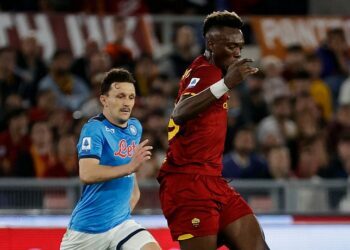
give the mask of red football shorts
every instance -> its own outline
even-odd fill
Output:
[[[222,177],[214,176],[206,176],[195,174],[166,173],[162,172],[158,178],[160,185],[160,199],[163,212],[167,220],[173,240],[183,240],[196,237],[212,235],[216,235],[230,223],[248,214],[253,213],[250,207],[238,193],[228,185],[228,184]]]

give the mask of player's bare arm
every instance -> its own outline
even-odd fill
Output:
[[[130,163],[116,167],[105,166],[99,164],[99,160],[94,158],[84,158],[79,160],[79,176],[81,181],[86,184],[90,184],[107,181],[113,179],[121,177],[126,176],[137,171],[142,165],[142,163],[150,159],[152,154],[151,155],[152,146],[147,146],[148,140],[145,140],[136,147],[132,158]]]
[[[212,86],[193,96],[189,95],[183,95],[178,102],[175,107],[172,114],[173,119],[176,124],[180,125],[194,117],[204,110],[212,103],[217,100],[220,94],[213,93],[213,85],[218,84],[225,84],[220,88],[223,89],[222,95],[239,84],[243,80],[250,75],[256,73],[258,69],[247,64],[253,61],[250,59],[244,58],[238,60],[233,63],[228,67],[226,75],[220,83],[214,83]]]
[[[132,194],[130,201],[130,207],[131,211],[133,211],[140,198],[140,191],[139,187],[136,176],[134,179],[134,186]]]

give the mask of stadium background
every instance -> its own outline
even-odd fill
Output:
[[[155,177],[167,146],[167,123],[177,89],[177,82],[188,63],[203,50],[201,24],[205,15],[215,10],[233,10],[243,17],[245,24],[243,30],[247,44],[242,55],[254,59],[261,72],[231,92],[228,130],[224,161],[226,176],[256,211],[272,249],[350,249],[350,216],[350,204],[348,174],[350,170],[350,23],[350,5],[344,0],[329,1],[219,0],[196,0],[166,1],[136,0],[15,1],[1,0],[0,8],[0,249],[57,249],[71,211],[79,196],[81,186],[77,176],[77,163],[75,145],[81,126],[88,118],[99,111],[97,86],[102,74],[112,66],[125,66],[134,73],[137,80],[138,101],[133,114],[142,121],[145,129],[144,138],[150,138],[154,147],[154,158],[138,173],[142,195],[135,212],[137,218],[149,228],[165,249],[178,249],[177,244],[172,242],[159,206]],[[270,121],[279,116],[284,117],[285,127],[282,134]],[[290,113],[286,107],[286,99],[290,106]]]

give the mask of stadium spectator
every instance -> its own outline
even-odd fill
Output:
[[[39,80],[45,76],[47,72],[47,68],[44,61],[42,60],[40,44],[38,42],[34,34],[30,32],[30,34],[22,38],[20,42],[20,48],[17,54],[17,58],[16,63],[17,65],[16,70],[23,80],[23,82],[27,87],[28,91],[25,95],[25,99],[29,100],[31,105],[35,104],[35,99],[38,87]]]
[[[157,65],[154,61],[152,57],[152,55],[143,54],[137,60],[135,64],[135,68],[134,72],[135,76],[135,79],[137,83],[136,88],[138,94],[142,96],[146,96],[150,94],[150,90],[153,82],[157,77],[159,74],[159,69]]]
[[[328,124],[327,131],[327,148],[331,154],[335,154],[336,148],[333,146],[338,144],[338,142],[340,134],[347,132],[350,132],[350,101],[344,100],[344,102],[339,103],[339,105],[336,112],[333,120]]]
[[[36,105],[29,110],[29,118],[30,122],[40,121],[44,121],[49,119],[50,115],[54,114],[54,113],[58,108],[56,100],[56,97],[53,91],[49,89],[45,89],[47,90],[41,90],[37,92],[36,103]]]
[[[314,113],[307,109],[302,109],[298,112],[295,112],[295,118],[294,118],[297,128],[298,133],[298,137],[297,139],[305,138],[316,135],[320,130],[317,118]]]
[[[33,176],[32,171],[28,168],[26,163],[28,159],[29,153],[30,140],[28,134],[28,121],[27,117],[26,110],[22,109],[15,109],[10,111],[7,115],[6,119],[7,123],[7,129],[0,133],[0,176],[13,176],[22,177],[29,176]]]
[[[53,135],[48,123],[45,121],[38,121],[32,124],[30,135],[31,141],[30,152],[31,160],[31,164],[28,162],[27,164],[32,166],[35,174],[34,175],[35,177],[40,178],[48,177],[48,173],[49,169],[54,168],[57,163],[56,154],[53,142]]]
[[[330,162],[329,167],[326,171],[323,172],[323,177],[328,178],[348,178],[349,175],[350,177],[350,133],[346,132],[348,133],[344,133],[340,134],[338,143],[336,148],[336,152]]]
[[[113,20],[113,28],[115,37],[113,42],[106,44],[105,50],[111,58],[113,68],[114,67],[123,67],[128,69],[132,69],[134,65],[134,56],[132,50],[126,46],[126,40],[127,26],[125,18],[121,16],[115,16]]]
[[[295,117],[296,117],[298,113],[307,112],[309,112],[317,122],[321,128],[325,121],[322,119],[322,115],[321,110],[317,107],[316,103],[310,93],[311,92],[301,92],[296,96],[295,96],[293,101],[294,107],[294,108],[293,112]]]
[[[266,157],[268,168],[269,173],[271,177],[275,180],[287,180],[292,177],[291,164],[291,158],[289,150],[286,146],[278,146],[278,145],[272,147],[268,149]]]
[[[322,66],[321,61],[317,54],[314,53],[307,55],[306,60],[306,66],[305,64],[306,69],[310,75],[311,80],[310,93],[321,112],[324,121],[328,121],[332,118],[333,110],[333,101],[331,92],[326,82],[321,79],[321,72]]]
[[[281,60],[275,56],[270,55],[265,57],[261,60],[261,67],[263,74],[264,72],[265,78],[263,84],[263,86],[264,96],[267,103],[270,103],[273,97],[275,91],[276,92],[281,92],[286,91],[287,88],[288,90],[288,86],[285,80],[283,79],[282,74],[283,68],[283,64]]]
[[[223,157],[223,168],[222,173],[223,177],[227,178],[248,179],[267,178],[269,177],[268,168],[266,161],[260,156],[259,156],[255,150],[256,146],[254,131],[249,127],[242,127],[237,130],[233,143],[234,144],[232,152],[226,153]]]
[[[343,76],[349,73],[348,63],[350,58],[349,51],[346,40],[343,28],[332,28],[327,31],[326,41],[318,48],[317,53],[320,57],[322,62],[322,72],[321,74],[322,78],[327,78],[331,76]]]
[[[104,75],[104,73],[95,73],[97,74],[91,76],[91,81],[90,79],[91,87],[91,91],[89,99],[81,105],[81,107],[80,111],[82,116],[85,117],[91,117],[101,112],[102,110],[101,104],[99,99],[100,93],[100,85],[103,79]]]
[[[199,45],[196,40],[196,36],[195,31],[191,26],[185,25],[176,29],[175,39],[172,53],[166,56],[168,62],[162,62],[161,65],[165,63],[168,69],[165,72],[172,77],[179,79],[184,73],[186,69],[191,63],[196,56],[200,51]]]
[[[76,144],[77,138],[72,134],[65,134],[60,136],[57,146],[57,163],[54,168],[50,168],[46,173],[48,177],[76,177],[78,174],[78,160],[77,155]]]
[[[323,211],[327,211],[328,207],[328,195],[325,190],[321,190],[316,186],[321,181],[321,177],[318,175],[321,169],[326,166],[322,166],[323,155],[319,155],[319,148],[322,144],[323,136],[318,135],[307,138],[304,138],[300,141],[299,146],[299,156],[298,165],[296,170],[294,174],[297,178],[306,180],[312,184],[317,184],[314,186],[305,186],[301,185],[296,188],[296,211],[311,212],[316,210],[321,212]]]
[[[322,70],[321,77],[326,81],[330,88],[332,93],[332,97],[334,101],[333,105],[338,104],[335,102],[338,98],[340,87],[342,83],[346,78],[350,72],[349,71],[350,59],[349,48],[347,44],[343,28],[333,28],[328,30],[326,39],[324,43],[318,48],[317,53],[320,57],[322,62]]]
[[[240,87],[240,95],[242,112],[243,118],[245,123],[250,124],[256,125],[264,118],[269,115],[269,111],[268,106],[264,98],[263,87],[264,74],[260,71],[255,74],[248,77],[245,81],[245,83],[241,89]]]
[[[321,134],[317,134],[312,136],[303,138],[299,141],[298,145],[298,149],[299,155],[298,164],[295,172],[295,176],[299,178],[306,179],[310,179],[318,176],[319,171],[323,168],[328,167],[328,158],[325,146],[324,136]]]
[[[85,46],[84,54],[80,57],[74,60],[71,71],[72,71],[72,73],[80,77],[85,82],[90,86],[90,78],[93,73],[90,73],[90,64],[91,58],[95,53],[99,53],[99,46],[97,42],[97,41],[90,39],[86,41]]]
[[[53,55],[50,67],[50,73],[43,78],[39,83],[39,90],[44,90],[48,89],[53,91],[56,97],[57,103],[60,108],[64,108],[70,110],[68,111],[73,111],[79,108],[82,103],[88,98],[89,94],[89,90],[86,84],[79,78],[71,73],[70,74],[70,69],[72,62],[72,58],[71,54],[67,51],[63,50],[57,50]]]
[[[305,60],[305,53],[301,45],[299,44],[293,44],[286,47],[286,54],[283,61],[284,61],[283,74],[282,72],[283,78],[287,81],[289,81],[296,76],[294,75],[301,71],[304,70]]]
[[[296,137],[297,133],[297,128],[295,122],[291,118],[291,102],[290,93],[286,88],[286,91],[279,92],[275,91],[271,97],[271,114],[260,122],[257,128],[257,138],[260,146],[265,147],[269,147],[275,145],[287,145],[288,141],[292,140]]]
[[[24,97],[29,90],[16,70],[16,57],[15,52],[12,48],[8,47],[2,47],[0,50],[0,105],[1,109],[5,108],[5,101],[7,97],[11,94],[17,94]]]

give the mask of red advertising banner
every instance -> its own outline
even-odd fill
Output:
[[[350,47],[350,18],[340,17],[274,17],[268,17],[252,17],[249,19],[258,43],[261,49],[262,55],[274,54],[283,57],[285,49],[288,45],[298,43],[302,45],[305,50],[312,50],[319,46],[321,42],[325,39],[327,30],[331,28],[339,27],[344,29],[347,41]]]
[[[113,26],[113,16],[109,15],[104,16],[77,14],[49,14],[37,13],[33,14],[21,13],[0,13],[0,47],[7,46],[18,48],[20,39],[32,34],[36,37],[41,45],[44,58],[48,60],[57,48],[70,49],[76,58],[84,53],[85,45],[87,39],[95,40],[102,49],[107,42],[112,42],[115,36]],[[156,40],[153,31],[153,24],[150,16],[126,17],[126,28],[127,32],[125,42],[128,47],[132,49],[135,57],[143,52],[152,53],[153,49],[156,45]]]

